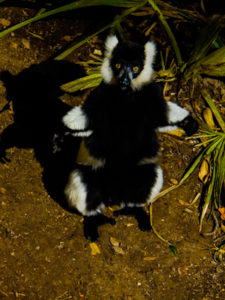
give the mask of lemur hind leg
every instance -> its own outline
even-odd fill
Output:
[[[122,215],[135,217],[138,223],[138,227],[139,227],[141,231],[150,231],[151,228],[149,215],[148,215],[142,207],[125,207],[119,210],[115,211],[114,210],[114,215],[117,216],[118,216]]]
[[[157,164],[153,163],[147,164],[141,164],[137,166],[131,171],[126,174],[124,179],[121,183],[121,192],[118,192],[117,196],[120,200],[120,203],[123,208],[120,210],[114,212],[114,216],[124,215],[131,216],[135,217],[138,223],[139,228],[143,231],[148,231],[151,229],[150,222],[150,217],[145,211],[143,207],[147,204],[149,204],[159,192],[162,187],[163,183],[163,174],[161,168]]]
[[[107,223],[111,224],[115,224],[115,220],[104,216],[101,212],[107,204],[108,198],[108,192],[105,180],[106,178],[104,168],[94,169],[93,170],[91,166],[77,165],[73,172],[70,175],[68,183],[65,189],[65,194],[69,205],[74,208],[80,213],[84,216],[84,234],[86,238],[92,241],[96,241],[99,237],[98,232],[98,227]]]

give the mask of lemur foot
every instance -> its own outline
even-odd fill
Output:
[[[91,216],[85,216],[84,219],[84,234],[86,238],[87,239],[92,241],[93,242],[97,241],[99,238],[98,230],[98,226],[105,225],[103,224],[108,224],[115,225],[116,223],[115,219],[111,218],[108,217],[101,214],[97,214],[99,215]]]
[[[114,212],[114,215],[117,216],[123,215],[135,217],[138,223],[138,227],[139,227],[141,231],[145,231],[146,232],[151,230],[150,220],[149,215],[145,212],[143,208],[139,207],[126,207],[124,208],[123,208]]]

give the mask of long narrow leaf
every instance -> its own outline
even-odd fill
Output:
[[[197,61],[206,55],[211,46],[217,37],[219,32],[222,28],[221,23],[224,19],[224,17],[222,16],[215,16],[204,26],[202,26],[198,36],[196,40],[196,43],[194,48],[191,54],[190,61],[189,59],[188,64],[192,64],[193,62]]]
[[[71,93],[89,88],[94,87],[100,84],[102,80],[102,76],[101,76],[100,72],[98,73],[92,74],[78,79],[68,83],[62,85],[60,88],[66,92]]]
[[[212,198],[214,186],[215,184],[216,170],[215,166],[213,169],[213,173],[209,187],[207,193],[206,198],[205,198],[203,207],[200,219],[199,232],[203,231],[202,230],[202,226],[205,215],[207,211]],[[214,167],[216,162],[217,156],[214,156]],[[218,154],[218,151],[217,152]]]
[[[197,157],[194,161],[189,167],[183,176],[179,183],[181,184],[185,182],[183,181],[187,181],[185,180],[190,177],[190,176],[200,164],[203,159],[205,154],[207,150],[207,148],[205,148]]]
[[[178,65],[181,65],[182,63],[182,58],[181,53],[176,40],[172,31],[168,24],[159,8],[153,0],[148,0],[149,3],[156,12],[158,13],[160,21],[161,21],[165,28],[170,39],[177,59]]]
[[[221,48],[214,51],[210,54],[209,55],[204,57],[196,64],[196,68],[198,69],[198,73],[208,75],[208,76],[223,77],[225,76],[225,46],[221,47]]]
[[[184,75],[186,79],[187,80],[199,73],[199,61],[204,58],[207,54],[210,48],[213,44],[222,28],[221,24],[224,22],[224,16],[215,16],[204,26],[202,26],[197,39],[193,50],[187,63],[182,66],[180,70],[182,72],[184,72]]]
[[[97,35],[106,30],[117,25],[118,24],[120,24],[124,18],[130,14],[146,4],[147,2],[147,0],[143,1],[141,1],[141,3],[127,10],[122,14],[119,16],[112,22],[99,30],[93,34],[84,39],[80,42],[66,50],[55,58],[55,60],[61,60],[68,56],[70,54],[75,50],[82,46],[83,45]]]
[[[0,33],[0,37],[2,37],[13,31],[14,31],[26,25],[56,14],[68,11],[86,7],[95,6],[102,6],[100,5],[119,7],[131,7],[137,5],[137,1],[127,0],[77,0],[79,1],[74,1],[68,4],[59,7],[48,11],[40,15],[36,15],[36,16],[24,21],[9,28],[8,28]],[[141,3],[146,1],[142,0],[141,2]]]

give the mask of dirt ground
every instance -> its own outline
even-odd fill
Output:
[[[193,205],[189,205],[203,187],[195,175],[181,187],[155,202],[153,206],[153,223],[158,232],[179,250],[175,256],[169,249],[152,231],[147,233],[139,231],[135,219],[128,217],[118,217],[114,226],[106,225],[99,228],[100,239],[97,245],[98,253],[93,253],[93,245],[83,237],[82,217],[65,209],[49,195],[42,181],[42,166],[36,157],[32,148],[28,149],[13,147],[7,151],[7,157],[10,161],[6,163],[0,163],[0,299],[103,299],[153,299],[184,300],[213,299],[225,299],[224,263],[213,260],[212,239],[199,234],[199,201]],[[85,27],[85,20],[62,17],[33,24],[0,39],[0,71],[6,70],[15,75],[35,63],[43,62],[65,46],[69,39],[81,35]],[[164,171],[164,189],[180,179],[184,171],[196,153],[192,140],[188,141],[160,134],[161,150],[160,164]],[[0,20],[4,19],[13,24],[33,14],[27,9],[0,8]],[[13,113],[9,108],[0,114],[0,129],[2,133],[13,120]],[[67,59],[73,62],[93,51],[90,44],[78,50]],[[187,86],[179,91],[179,103],[191,110]],[[6,89],[0,80],[0,111],[6,103]],[[211,231],[212,225],[210,221],[204,224],[204,232]],[[74,104],[82,98],[84,94],[78,94],[77,98],[69,99]],[[172,90],[166,93],[173,100],[177,100]],[[5,23],[0,21],[0,29],[3,29]]]

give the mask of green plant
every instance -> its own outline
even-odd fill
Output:
[[[195,138],[203,140],[197,146],[199,147],[204,146],[204,147],[197,156],[188,168],[178,184],[172,186],[164,190],[155,197],[154,201],[155,201],[168,193],[173,190],[181,186],[193,173],[195,171],[200,168],[204,160],[209,163],[208,178],[204,183],[207,187],[204,199],[204,202],[201,213],[199,230],[201,233],[204,218],[210,206],[213,211],[221,206],[221,197],[222,189],[225,183],[225,123],[223,119],[211,98],[209,96],[207,91],[203,89],[202,95],[206,102],[210,108],[217,122],[220,127],[215,129],[211,128],[203,121],[202,122],[204,130],[200,130],[201,134],[195,136]]]

